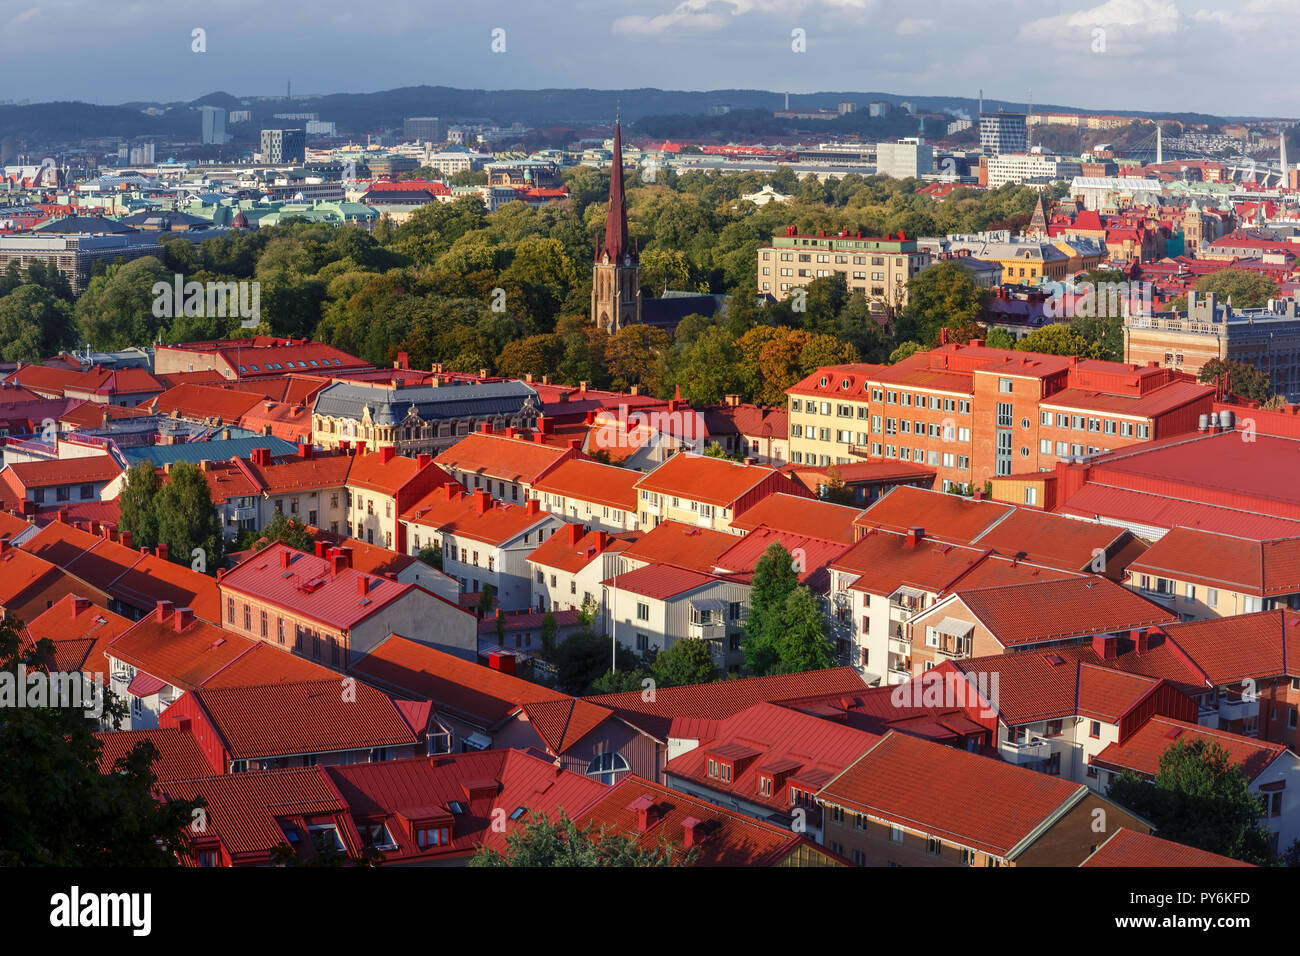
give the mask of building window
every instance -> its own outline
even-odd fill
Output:
[[[638,602],[637,607],[637,619],[643,621],[647,621],[650,619],[649,608],[649,604],[642,602]]]

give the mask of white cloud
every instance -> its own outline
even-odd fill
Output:
[[[875,7],[877,0],[681,0],[669,12],[656,15],[631,15],[618,18],[613,25],[613,32],[617,34],[652,36],[663,36],[716,31],[727,25],[729,17],[741,17],[752,13],[796,16],[818,7],[864,11]]]
[[[910,36],[930,33],[935,31],[937,27],[936,21],[929,19],[909,19],[900,20],[897,24],[896,33],[901,36]]]
[[[1019,36],[1022,41],[1048,43],[1060,49],[1089,52],[1097,28],[1105,31],[1106,49],[1110,52],[1133,52],[1174,36],[1183,25],[1184,19],[1176,3],[1171,0],[1109,0],[1093,8],[1030,21],[1021,28]]]

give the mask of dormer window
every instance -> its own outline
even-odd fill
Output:
[[[759,780],[759,793],[764,796],[772,796],[774,787],[774,782],[772,777],[767,775],[760,775]]]
[[[422,850],[450,844],[450,827],[443,827],[422,827],[416,829],[416,843]]]

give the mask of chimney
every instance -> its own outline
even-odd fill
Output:
[[[149,547],[141,547],[138,552],[143,556],[151,556],[153,552]]]
[[[344,562],[343,567],[351,569],[353,565],[352,549],[349,547],[340,547],[336,549],[336,553]]]
[[[164,600],[156,602],[156,619],[159,623],[165,621],[168,616],[170,616],[173,610],[173,603],[169,601]]]
[[[752,457],[746,457],[743,461],[745,465],[753,466],[757,464],[756,458]]]
[[[160,542],[157,546],[156,551],[158,557],[164,560],[169,559],[169,546],[165,543]]]
[[[330,554],[329,558],[331,575],[336,576],[347,567],[347,560],[337,549]]]
[[[543,432],[539,430],[533,432],[533,442],[537,444],[545,444],[545,436]]]
[[[432,462],[432,456],[427,453],[421,453],[417,455],[417,466],[421,471]]]
[[[1136,654],[1140,656],[1151,649],[1151,635],[1147,629],[1135,629],[1130,632],[1130,636],[1133,642]]]
[[[1104,660],[1114,660],[1118,655],[1118,650],[1117,646],[1118,640],[1114,635],[1099,634],[1094,636],[1092,640],[1093,651]]]
[[[5,554],[9,550],[10,542],[8,537],[0,538],[0,554]]]
[[[493,434],[493,426],[491,422],[482,422],[479,426],[479,432],[482,434]]]
[[[291,559],[291,552],[287,547],[279,553],[279,561],[281,569],[286,569],[290,567]]]
[[[359,440],[355,442],[356,455],[360,456],[366,453],[366,440]]]
[[[480,489],[474,492],[473,497],[473,504],[474,510],[477,514],[482,515],[486,513],[491,507],[491,498],[489,494],[486,490]]]
[[[61,508],[58,510],[57,519],[59,523],[67,523],[68,519],[68,512],[67,508]]]
[[[567,439],[567,445],[568,449],[575,451],[580,450],[580,441],[577,439]]]
[[[983,490],[973,491],[972,500],[981,501],[986,500],[986,495]]]
[[[507,427],[505,430],[505,437],[512,439],[516,437],[516,429],[513,427]]]
[[[588,381],[580,381],[579,386],[579,392],[585,394],[588,388]]]
[[[74,597],[71,605],[72,615],[75,619],[91,607],[90,599],[78,596]]]
[[[397,357],[393,367],[396,369],[400,369],[405,370],[409,368],[409,356],[408,352],[403,351],[397,353]]]
[[[395,447],[391,446],[386,446],[379,449],[380,459],[381,463],[387,464],[393,460],[395,456]]]
[[[299,442],[297,445],[297,454],[300,459],[309,460],[312,458],[313,449],[311,444],[306,442]]]
[[[329,546],[327,542],[318,540],[314,544],[314,553],[317,558],[326,559]]]
[[[366,575],[362,574],[357,576],[357,591],[358,595],[365,596],[368,592],[370,585],[370,578]]]
[[[626,807],[636,814],[638,832],[645,833],[657,822],[657,815],[655,811],[655,804],[650,794],[642,794]]]
[[[598,554],[606,550],[609,544],[610,537],[608,533],[602,530],[597,532],[595,544],[596,552]]]
[[[703,842],[705,838],[703,822],[692,816],[689,816],[683,820],[683,847],[688,850]]]
[[[586,530],[584,526],[575,524],[566,524],[566,537],[567,543],[571,546],[575,546],[585,533]]]
[[[914,547],[924,539],[924,527],[912,526],[908,528],[906,538],[906,547]]]
[[[185,607],[176,609],[174,620],[174,628],[177,633],[182,633],[192,623],[194,616],[192,609]]]
[[[537,499],[529,498],[525,505],[527,515],[532,516],[537,516],[540,512],[540,504]]]

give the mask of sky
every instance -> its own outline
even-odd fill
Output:
[[[188,100],[219,90],[239,96],[280,94],[291,78],[295,95],[374,91],[422,84],[493,89],[556,87],[877,91],[902,95],[975,95],[1033,102],[1089,108],[1297,117],[1295,55],[1300,37],[1300,0],[868,0],[473,0],[385,0],[372,6],[359,0],[169,0],[0,0],[0,99],[43,101],[70,99],[99,103]],[[195,30],[202,30],[204,51],[196,51]]]

